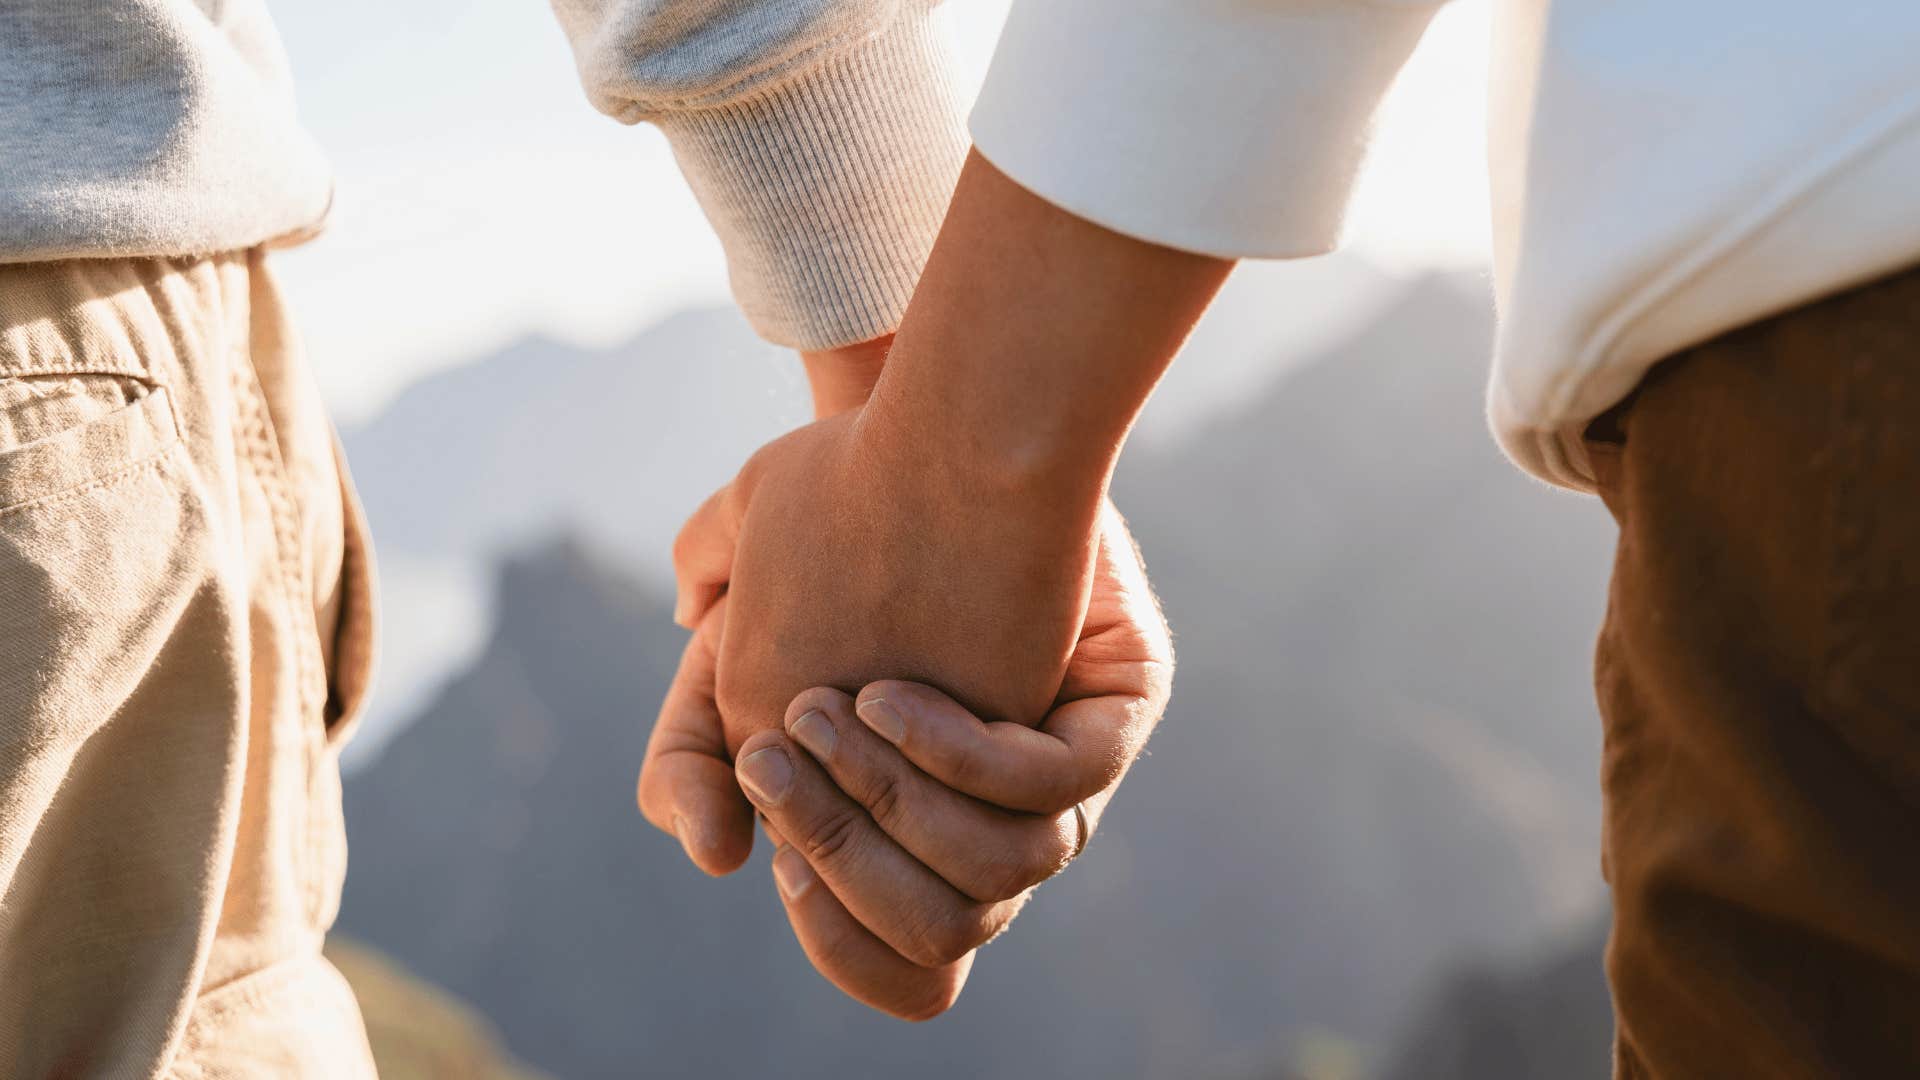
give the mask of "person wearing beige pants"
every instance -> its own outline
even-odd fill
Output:
[[[352,992],[319,951],[338,904],[346,860],[337,752],[352,726],[371,672],[373,617],[368,533],[265,254],[257,249],[204,258],[72,260],[0,266],[0,725],[0,876],[0,1061],[13,1076],[372,1076],[373,1065]]]
[[[346,860],[337,759],[368,685],[373,620],[371,559],[357,504],[263,252],[311,239],[325,228],[335,184],[320,147],[299,122],[284,54],[263,0],[12,0],[0,4],[0,1077],[355,1077],[374,1069],[350,989],[319,952],[338,905]],[[1109,793],[1165,705],[1171,647],[1129,542],[1114,545],[1105,630],[1086,639],[1097,653],[1118,630],[1152,646],[1126,665],[1104,656],[1101,699],[1072,702],[1084,755],[994,754],[992,744],[948,748],[946,776],[878,740],[862,755],[850,729],[830,780],[814,772],[779,807],[790,823],[808,809],[845,808],[848,791],[895,790],[921,855],[953,876],[927,891],[944,906],[916,924],[954,940],[978,922],[953,881],[1016,889],[995,908],[1009,919],[1027,890],[1071,862],[1098,823],[1094,789],[1048,806],[1067,780],[1094,774]],[[900,891],[896,863],[836,878],[837,893],[783,879],[807,957],[849,994],[900,1015],[929,1016],[951,1005],[972,963],[972,944],[929,969],[867,931],[839,901],[904,916],[925,906]],[[942,184],[916,184],[858,215],[895,221],[893,312],[905,299],[946,201]],[[683,842],[718,873],[745,861],[740,834],[706,830],[685,792],[658,784],[639,794],[647,813],[685,809]],[[886,351],[870,343],[860,364],[803,355],[818,408],[837,411],[862,401]],[[730,764],[703,757],[688,740],[654,739],[658,777],[721,780],[720,807],[750,821]],[[958,162],[964,140],[947,90],[923,88],[898,134]],[[981,815],[959,775],[993,779],[997,804],[1035,813]],[[833,321],[844,307],[832,295],[798,293],[791,314]],[[921,732],[972,731],[974,718],[933,709],[916,719]],[[916,30],[885,36],[905,56],[930,57],[936,38]],[[878,162],[915,159],[897,138],[863,141]],[[703,722],[697,692],[674,700],[681,721]],[[697,691],[699,662],[683,666],[679,689]],[[709,110],[690,99],[680,113],[701,125]],[[779,159],[770,147],[734,143],[733,150]],[[1139,692],[1114,693],[1119,670]]]

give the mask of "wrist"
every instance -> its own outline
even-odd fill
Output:
[[[939,507],[963,521],[995,522],[994,529],[1012,535],[1046,521],[1073,533],[1089,530],[1105,495],[1120,448],[1120,438],[1105,438],[1047,421],[1035,424],[1030,417],[1011,422],[978,401],[952,400],[969,396],[962,387],[954,395],[906,393],[909,380],[883,381],[868,404],[859,411],[849,432],[852,461],[876,483],[880,499]]]
[[[1108,412],[1062,409],[1045,391],[1014,379],[1001,381],[979,372],[965,372],[936,350],[910,348],[895,353],[895,368],[875,389],[855,423],[855,441],[865,458],[913,472],[921,481],[982,497],[1012,496],[1092,503],[1102,498],[1129,426],[1126,418]]]
[[[824,418],[865,404],[885,365],[895,335],[888,334],[879,338],[833,349],[801,351],[800,355],[807,376],[816,418]]]
[[[1019,485],[1042,497],[1103,493],[1122,443],[1154,385],[1230,269],[1232,263],[1141,242],[1083,220],[1027,191],[976,156],[963,172],[951,209],[861,422],[879,444],[897,444],[919,460],[989,487]]]

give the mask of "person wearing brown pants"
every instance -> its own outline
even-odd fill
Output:
[[[1615,402],[1574,429],[1578,455],[1561,458],[1605,498],[1621,523],[1618,563],[1596,680],[1606,727],[1604,853],[1617,904],[1608,968],[1618,1007],[1616,1074],[1624,1078],[1920,1076],[1920,604],[1920,275],[1912,269],[1841,283],[1656,356],[1635,376],[1567,369],[1620,387]],[[766,641],[832,651],[837,641],[805,635],[827,613],[870,602],[857,587],[808,594],[842,521],[855,521],[868,539],[901,528],[884,516],[950,518],[955,536],[975,520],[974,553],[1028,534],[1076,536],[1070,510],[1100,497],[1130,422],[1232,263],[1127,236],[1046,201],[976,154],[966,169],[923,280],[859,426],[822,424],[769,445],[680,540],[683,596],[731,579],[718,696],[729,699],[726,647],[768,669]],[[805,466],[845,453],[877,470],[923,477],[918,502],[862,499],[863,483]],[[1026,495],[981,524],[952,477],[1022,477]],[[828,880],[835,854],[790,827],[782,831]],[[744,764],[800,735],[753,733],[740,748]],[[925,552],[876,553],[870,542],[859,558],[896,570]],[[855,516],[841,509],[849,498],[886,509]],[[896,589],[882,598],[897,621],[904,606]],[[747,796],[764,812],[778,812],[749,782]],[[913,753],[914,731],[886,736]]]
[[[1599,641],[1595,680],[1605,722],[1603,868],[1613,888],[1615,920],[1607,963],[1618,1015],[1616,1062],[1620,1076],[1877,1077],[1920,1073],[1920,269],[1899,274],[1729,332],[1660,363],[1631,398],[1597,421],[1588,440],[1601,494],[1621,527],[1607,617]]]

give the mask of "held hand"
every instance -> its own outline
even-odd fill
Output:
[[[689,521],[674,547],[681,596],[675,618],[692,626],[725,591],[729,608],[718,644],[716,692],[730,750],[756,731],[778,729],[788,703],[803,689],[821,684],[853,689],[880,678],[906,678],[941,686],[982,716],[1035,724],[1054,700],[1087,609],[1104,472],[1086,469],[1065,478],[970,450],[958,453],[875,419],[871,407],[817,421],[767,445]]]
[[[787,712],[787,734],[757,733],[744,747],[738,771],[777,845],[775,874],[796,935],[817,969],[851,996],[903,1018],[921,1019],[945,1010],[958,997],[977,948],[1005,930],[1035,887],[1062,870],[1078,853],[1165,709],[1173,667],[1170,639],[1124,525],[1108,506],[1088,623],[1073,657],[1060,701],[1038,730],[1007,722],[983,722],[941,692],[919,684],[891,681],[870,684],[854,700],[833,689],[812,689],[797,697]]]
[[[949,1008],[965,983],[974,949],[1006,926],[1033,887],[1071,862],[1083,839],[1074,806],[1082,803],[1090,829],[1164,710],[1173,667],[1170,640],[1119,515],[1108,506],[1102,513],[1100,555],[1088,615],[1056,705],[1038,730],[1007,722],[984,722],[929,686],[893,681],[871,684],[855,699],[821,687],[800,694],[784,713],[789,736],[768,732],[751,737],[740,758],[776,843],[775,874],[797,936],[817,969],[856,999],[905,1019],[923,1019]],[[655,732],[640,783],[642,809],[657,826],[678,833],[695,863],[713,874],[736,869],[751,848],[751,810],[729,775],[717,711],[711,701],[713,649],[727,605],[722,601],[696,632]]]
[[[1078,218],[1013,182],[976,154],[963,170],[948,216],[867,403],[772,442],[691,520],[675,546],[681,621],[690,626],[724,590],[732,595],[729,625],[720,643],[717,690],[730,747],[778,723],[785,705],[800,690],[820,683],[850,689],[878,678],[907,678],[940,686],[984,718],[1035,724],[1054,697],[1086,609],[1096,519],[1119,449],[1153,386],[1228,273],[1231,262],[1146,243]]]
[[[984,846],[973,826],[911,833],[913,815],[888,810],[904,793],[934,790],[905,782],[862,785],[859,729],[847,726],[826,768],[901,833],[878,828],[871,813],[803,817],[828,776],[782,733],[783,719],[817,732],[786,708],[809,687],[835,686],[844,692],[883,679],[911,679],[943,688],[963,708],[898,708],[901,747],[924,773],[955,790],[1051,813],[1059,845],[1062,798],[1106,791],[1132,759],[1163,706],[1172,661],[1130,548],[1107,541],[1108,561],[1141,580],[1121,621],[1103,622],[1088,604],[1106,484],[1130,424],[1232,263],[1143,243],[1072,216],[1006,179],[976,154],[965,169],[938,242],[867,406],[819,422],[763,449],[731,485],[704,505],[675,545],[683,625],[701,626],[665,707],[640,790],[650,821],[673,828],[700,866],[717,873],[737,867],[751,845],[747,802],[719,785],[713,769],[751,738],[771,770],[757,780],[772,816],[840,824],[838,830],[796,832],[797,846],[782,851],[790,910],[817,966],[864,1000],[900,1014],[924,1017],[946,1008],[966,977],[972,954],[957,951],[1005,925],[1018,904],[1002,895],[1027,876],[1043,876],[1064,861],[1043,856],[996,875],[967,857]],[[918,910],[924,927],[890,924],[860,887],[860,865],[835,864],[836,853],[890,850],[872,856],[923,889]],[[828,695],[820,709],[839,741],[845,702]],[[897,706],[914,700],[908,688],[865,691]],[[966,814],[924,815],[934,825]]]

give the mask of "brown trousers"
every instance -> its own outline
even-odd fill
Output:
[[[1920,1077],[1920,271],[1909,271],[1732,332],[1662,363],[1629,401],[1598,421],[1588,436],[1602,495],[1621,527],[1608,614],[1599,642],[1596,681],[1605,724],[1603,868],[1613,888],[1615,918],[1606,964],[1617,1008],[1617,1077]]]

